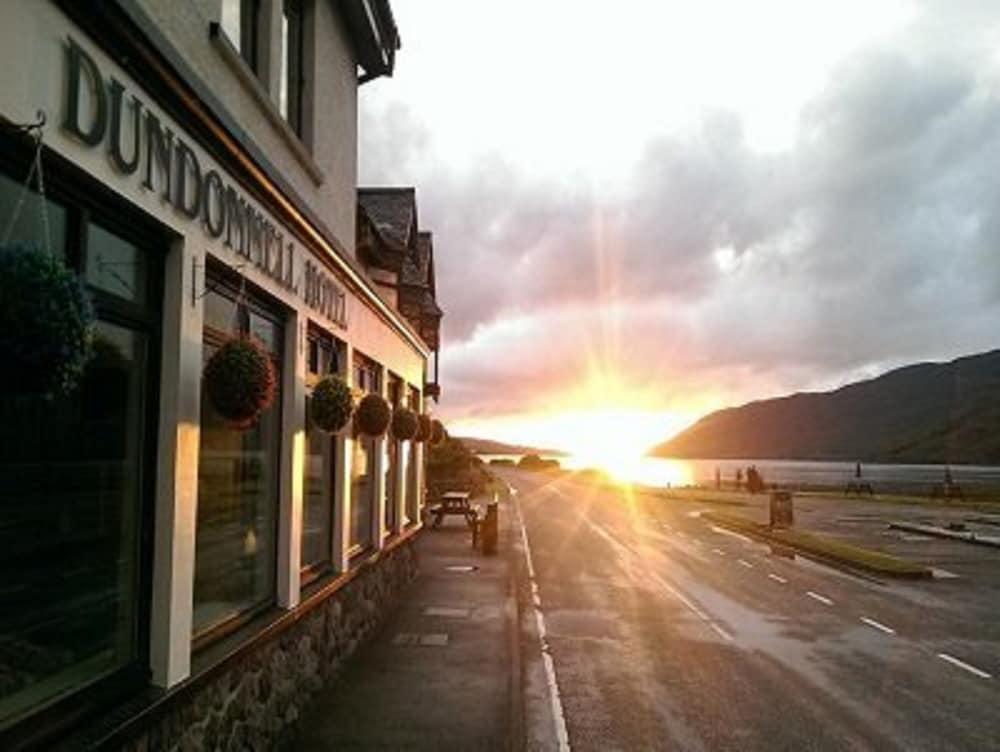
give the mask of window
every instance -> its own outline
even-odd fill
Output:
[[[260,74],[259,54],[260,0],[222,0],[221,19],[221,25],[230,41],[237,49],[250,68],[256,73]]]
[[[280,393],[254,426],[244,431],[230,426],[216,412],[202,391],[194,598],[194,633],[199,638],[220,625],[235,623],[274,602],[276,558],[276,525],[279,493]],[[235,291],[218,278],[210,276],[205,300],[204,349],[205,363],[226,339],[236,333],[241,316],[237,310]],[[271,355],[281,384],[282,322],[280,315],[268,309],[263,302],[251,297],[246,307],[250,333],[261,341]]]
[[[387,531],[395,530],[397,519],[397,508],[396,501],[398,488],[401,481],[400,470],[400,465],[403,452],[402,442],[396,440],[389,435],[386,441],[385,484],[384,524]],[[400,405],[403,398],[403,385],[401,380],[394,375],[390,375],[387,387],[390,404],[394,409]]]
[[[279,108],[282,115],[296,134],[303,136],[304,55],[303,50],[305,25],[302,0],[284,0],[282,20],[282,39],[279,102]]]
[[[307,393],[306,403],[307,438],[304,471],[301,553],[302,585],[307,584],[330,566],[332,547],[332,528],[333,516],[335,455],[332,436],[326,432],[315,428],[309,419],[310,399]],[[310,390],[322,377],[339,371],[338,351],[332,338],[321,333],[310,330],[307,337],[307,386]]]
[[[372,538],[375,501],[375,481],[374,470],[377,441],[369,437],[359,435],[353,443],[353,453],[351,467],[351,529],[350,540],[352,551],[356,552],[371,546],[374,542]],[[354,386],[361,391],[379,393],[381,389],[380,369],[378,365],[359,353],[354,354]]]
[[[419,502],[418,471],[415,442],[408,442],[409,461],[407,466],[406,481],[406,507],[407,522],[411,524],[419,521]],[[409,387],[409,406],[411,410],[418,411],[420,393],[415,387]]]
[[[94,354],[74,391],[51,399],[0,388],[0,498],[4,506],[0,530],[0,592],[0,731],[46,707],[56,713],[139,687],[146,683],[148,626],[150,504],[155,473],[156,389],[158,330],[160,235],[143,227],[141,247],[118,226],[123,208],[83,206],[88,190],[73,190],[72,180],[47,168],[49,192],[59,197],[48,202],[51,250],[86,279],[97,317]],[[133,305],[122,305],[118,295],[89,274],[94,258],[110,258],[125,246],[133,252],[127,273]],[[44,250],[36,195],[28,198],[14,232],[15,241]],[[9,218],[21,185],[0,174],[0,217]]]

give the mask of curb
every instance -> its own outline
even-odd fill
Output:
[[[973,532],[954,531],[934,526],[903,522],[889,522],[889,528],[918,533],[975,544],[1000,548],[1000,538],[989,536],[978,536]]]
[[[521,620],[521,603],[518,594],[517,574],[519,557],[512,529],[513,505],[511,501],[510,489],[508,485],[507,511],[508,523],[506,527],[508,568],[508,591],[505,611],[508,629],[510,658],[509,687],[510,706],[509,711],[510,721],[507,748],[508,752],[520,752],[525,749],[526,743],[524,720],[524,705],[520,630]]]

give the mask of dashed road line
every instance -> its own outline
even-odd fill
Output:
[[[896,634],[895,630],[888,626],[867,617],[861,617],[860,619],[863,623],[887,634],[894,635]]]
[[[741,558],[742,559],[738,559],[738,563],[743,566],[747,568],[754,568],[753,564]]]
[[[727,554],[722,550],[714,547],[713,552],[720,556],[724,556]]]
[[[788,580],[774,573],[769,573],[768,576],[771,579],[781,584],[787,584]]]
[[[951,664],[977,676],[981,678],[989,679],[993,677],[991,674],[950,655],[945,653],[938,653],[937,656],[941,659]]]
[[[811,591],[807,591],[806,595],[826,605],[831,606],[833,605],[833,601],[830,599],[822,595],[810,590]]]

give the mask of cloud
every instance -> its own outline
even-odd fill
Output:
[[[445,413],[458,418],[545,408],[572,391],[583,380],[608,371],[639,394],[661,392],[660,405],[694,402],[709,392],[723,401],[839,384],[847,377],[921,359],[944,358],[997,346],[996,322],[1000,320],[1000,183],[993,174],[1000,161],[1000,78],[991,49],[977,36],[944,44],[933,33],[948,25],[949,5],[929,6],[904,38],[851,55],[802,110],[796,143],[781,152],[762,153],[748,146],[740,113],[718,108],[706,111],[692,129],[648,138],[624,179],[609,181],[571,175],[539,176],[529,167],[490,153],[477,163],[449,164],[447,144],[439,144],[411,107],[396,104],[396,125],[385,124],[385,109],[365,115],[363,148],[371,153],[364,175],[419,185],[421,222],[435,231],[440,299],[445,310]],[[961,14],[982,12],[968,3]]]

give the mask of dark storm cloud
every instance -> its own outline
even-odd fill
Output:
[[[654,373],[696,385],[733,381],[776,389],[836,382],[839,375],[925,358],[946,357],[1000,345],[1000,152],[1000,91],[994,63],[973,54],[962,57],[922,50],[880,50],[859,54],[836,70],[827,87],[803,110],[799,139],[793,149],[771,156],[748,149],[738,116],[723,111],[707,115],[695,135],[649,142],[625,187],[554,185],[532,180],[500,159],[465,172],[450,170],[428,153],[419,179],[421,220],[436,232],[440,296],[447,311],[449,406],[458,414],[472,411],[501,412],[573,379],[597,350],[637,384]],[[516,335],[500,336],[500,328],[476,330],[511,316],[524,318]],[[605,332],[607,316],[588,315],[609,302],[617,303],[614,337]],[[371,169],[393,175],[391,164]]]

